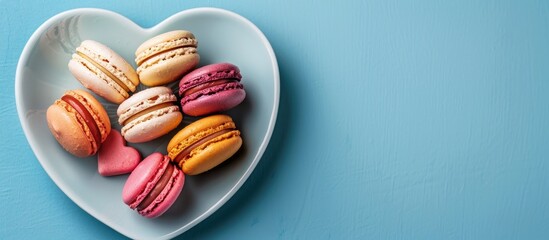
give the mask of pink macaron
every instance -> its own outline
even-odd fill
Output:
[[[243,85],[240,82],[242,77],[238,67],[229,63],[219,63],[204,66],[194,70],[183,77],[179,84],[179,93],[181,100],[182,111],[191,116],[200,116],[227,110],[236,106],[242,102],[246,95]]]
[[[122,197],[124,202],[132,209],[136,209],[139,214],[148,218],[154,218],[160,216],[168,210],[176,200],[180,194],[183,188],[185,179],[183,172],[170,162],[169,157],[157,152],[145,158],[132,172],[128,178],[123,188]]]

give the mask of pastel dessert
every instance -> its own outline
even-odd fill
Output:
[[[122,127],[121,132],[122,136],[129,142],[136,143],[146,142],[155,139],[168,133],[179,125],[183,118],[182,114],[176,104],[177,98],[169,88],[161,86],[146,89],[136,93],[119,105],[117,112],[119,118],[119,122]]]
[[[238,151],[242,144],[242,140],[239,129],[237,130],[232,118],[226,115],[213,115],[198,120],[190,124],[178,132],[169,142],[167,148],[168,155],[172,160],[176,164],[182,169],[185,174],[192,175],[196,175],[207,171],[217,166],[228,159]]]
[[[81,90],[70,90],[65,92],[63,96],[55,101],[47,110],[46,116],[48,127],[55,138],[64,149],[70,153],[78,157],[85,157],[95,155],[111,131],[111,124],[108,116],[102,105],[88,92]]]
[[[130,96],[136,89],[139,84],[139,79],[137,74],[131,65],[122,57],[108,47],[98,42],[91,40],[84,40],[76,50],[68,64],[69,70],[73,75],[83,86],[107,100],[114,103],[119,104]]]
[[[218,63],[200,67],[185,75],[181,80],[179,84],[179,94],[181,98],[181,104],[183,112],[191,116],[200,116],[227,110],[236,106],[242,102],[246,95],[243,85],[240,82],[242,77],[238,67],[229,63]]]
[[[148,40],[138,47],[135,53],[135,61],[138,66],[137,73],[142,83],[147,86],[157,86],[166,84],[178,80],[182,75],[195,68],[199,62],[200,57],[197,51],[197,41],[195,37],[190,31],[178,30],[165,33],[152,38]]]
[[[119,132],[113,128],[109,135],[103,143],[103,146],[99,149],[98,156],[98,171],[101,176],[112,176],[126,174],[132,172],[141,160],[141,155],[136,149],[130,146],[126,146],[126,142]]]
[[[143,216],[149,218],[154,218],[160,216],[168,210],[179,196],[183,188],[185,179],[183,172],[171,163],[169,157],[157,152],[145,158],[132,172],[125,183],[122,193],[123,202]]]

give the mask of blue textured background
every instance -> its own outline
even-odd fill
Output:
[[[61,11],[81,7],[99,7],[119,12],[143,26],[152,26],[169,16],[184,9],[202,6],[221,7],[238,13],[254,22],[268,37],[277,55],[281,73],[281,102],[277,125],[267,151],[248,181],[227,204],[209,218],[181,236],[190,239],[259,239],[475,239],[549,239],[549,211],[549,1],[251,1],[145,1],[141,3],[101,1],[67,1],[61,4],[44,1],[0,1],[0,116],[0,187],[0,239],[115,239],[123,237],[80,209],[58,189],[38,163],[25,138],[17,116],[14,97],[14,80],[17,61],[27,39],[41,23]]]

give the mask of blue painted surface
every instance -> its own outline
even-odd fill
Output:
[[[144,1],[140,4],[98,1],[75,1],[57,4],[40,1],[0,1],[0,80],[3,86],[0,90],[0,146],[2,154],[0,168],[0,200],[3,205],[0,221],[0,239],[115,239],[123,237],[78,208],[51,181],[34,156],[20,127],[14,101],[14,78],[17,61],[27,39],[42,22],[61,11],[81,7],[99,7],[119,12],[143,26],[152,26],[168,16],[188,8],[206,6],[225,8],[250,19],[264,32],[276,51],[281,73],[281,102],[277,126],[264,157],[248,181],[228,203],[206,220],[182,235],[181,239],[267,238],[274,239],[549,239],[549,167],[549,1],[370,1],[324,2],[312,1],[237,1],[170,2]]]

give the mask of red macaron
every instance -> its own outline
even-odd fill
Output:
[[[181,105],[184,113],[191,116],[200,116],[223,111],[230,109],[238,105],[244,100],[246,93],[243,86],[240,82],[242,78],[239,68],[233,64],[227,63],[217,63],[200,67],[185,75],[181,80],[179,84],[179,94],[181,98]]]

